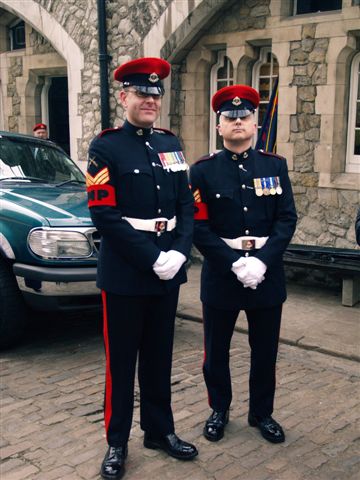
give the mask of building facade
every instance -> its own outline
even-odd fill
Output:
[[[112,80],[112,73],[120,63],[139,56],[160,56],[172,63],[172,75],[168,80],[161,125],[170,128],[180,136],[189,163],[220,146],[216,133],[216,118],[210,107],[211,94],[219,88],[234,83],[246,83],[258,89],[262,98],[257,118],[260,126],[270,97],[275,79],[279,80],[277,152],[287,158],[300,218],[293,242],[355,249],[354,221],[360,198],[360,0],[104,0],[106,11],[107,48],[109,56],[110,122],[112,126],[121,125],[123,115],[118,96],[119,87]],[[50,137],[71,151],[71,155],[84,169],[89,142],[101,130],[99,53],[98,48],[98,2],[94,0],[0,0],[0,129],[30,133],[34,123],[42,121],[50,125]]]

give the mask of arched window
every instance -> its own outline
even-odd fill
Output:
[[[258,132],[260,131],[271,96],[275,80],[279,74],[279,65],[275,55],[271,54],[271,47],[265,47],[261,49],[259,60],[254,64],[253,75],[254,82],[253,87],[259,91],[260,97],[260,102],[257,113]]]
[[[215,92],[221,88],[234,84],[234,69],[231,60],[225,55],[225,51],[219,51],[217,63],[211,68],[210,86],[211,84],[210,100],[215,93]],[[216,127],[218,120],[217,115],[212,110],[210,105],[210,121],[209,144],[209,151],[212,152],[223,148],[221,138],[218,134]]]
[[[350,81],[349,110],[348,125],[346,167],[346,172],[353,173],[360,173],[360,53],[357,53],[353,59],[351,68]]]

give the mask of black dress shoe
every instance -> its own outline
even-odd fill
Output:
[[[161,449],[171,456],[178,459],[183,460],[190,460],[197,456],[198,452],[195,446],[182,440],[174,433],[169,434],[165,436],[153,436],[149,433],[145,431],[144,440],[144,447],[151,449]]]
[[[258,427],[263,437],[270,442],[275,443],[281,443],[285,441],[285,435],[282,428],[280,424],[275,421],[271,416],[263,417],[258,417],[250,413],[249,412],[248,418],[248,422],[250,426],[254,427]]]
[[[206,439],[213,442],[219,441],[224,435],[224,430],[226,425],[229,421],[229,411],[228,410],[224,411],[213,411],[209,418],[207,420],[204,428],[203,433]]]
[[[102,464],[100,473],[103,478],[109,480],[117,480],[122,478],[125,472],[125,460],[127,456],[128,452],[127,446],[119,447],[112,447],[110,446],[105,456]]]

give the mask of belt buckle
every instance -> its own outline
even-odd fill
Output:
[[[255,240],[251,239],[245,239],[247,240],[242,240],[242,250],[251,250],[255,249]]]
[[[159,235],[160,234],[167,230],[167,226],[168,222],[166,221],[156,221],[155,224],[155,233],[156,231]]]

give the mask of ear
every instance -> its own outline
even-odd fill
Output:
[[[217,125],[216,126],[217,131],[218,129],[218,133],[221,137],[222,136],[221,127],[221,125],[219,124]]]
[[[128,108],[127,107],[127,92],[126,92],[123,90],[121,90],[119,95],[120,101],[124,109]]]

